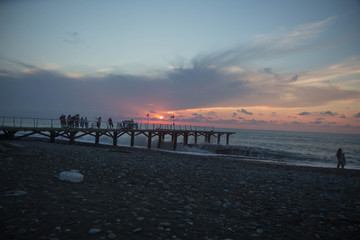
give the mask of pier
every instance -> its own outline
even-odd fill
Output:
[[[127,128],[119,127],[120,125],[115,123],[115,128],[110,128],[108,122],[101,122],[100,128],[62,127],[60,121],[57,119],[31,118],[5,117],[0,117],[0,134],[1,138],[14,140],[23,138],[34,135],[40,135],[49,138],[49,141],[53,143],[57,139],[68,140],[70,144],[74,144],[76,140],[86,136],[90,136],[94,138],[94,144],[100,144],[100,137],[104,136],[111,139],[113,146],[118,146],[118,139],[124,136],[129,136],[130,140],[129,144],[131,147],[135,146],[135,138],[141,134],[147,138],[147,148],[151,148],[153,139],[157,141],[157,148],[160,148],[166,137],[171,139],[172,147],[175,150],[179,141],[178,139],[182,138],[184,146],[190,144],[189,138],[193,139],[193,144],[197,144],[202,137],[205,143],[210,143],[212,138],[216,139],[217,144],[221,144],[221,139],[225,136],[226,145],[229,145],[230,137],[234,132],[217,131],[211,127],[187,126],[182,125],[146,124],[142,123],[138,124],[136,128]],[[93,121],[90,126],[95,122]]]

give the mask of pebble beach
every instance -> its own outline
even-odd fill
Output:
[[[357,239],[360,234],[360,170],[336,170],[336,161],[333,168],[318,168],[294,166],[220,156],[207,156],[191,155],[128,147],[96,146],[92,144],[80,144],[70,145],[63,142],[49,143],[43,140],[10,141],[0,140],[0,239],[47,239],[51,240],[70,239],[245,239]],[[74,170],[84,176],[81,182],[71,182],[58,179],[60,172]]]

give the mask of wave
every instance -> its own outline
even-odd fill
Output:
[[[297,153],[293,153],[285,151],[268,149],[259,147],[234,146],[221,145],[202,144],[197,145],[187,145],[182,149],[191,152],[199,152],[217,154],[226,155],[230,155],[248,158],[267,160],[284,161],[306,161],[317,160],[314,157]]]

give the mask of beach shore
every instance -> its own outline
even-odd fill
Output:
[[[0,239],[203,239],[356,239],[360,234],[360,171],[352,170],[336,171],[336,161],[333,169],[292,166],[266,163],[257,161],[233,159],[229,157],[185,155],[145,149],[103,146],[84,144],[69,145],[64,143],[52,143],[31,140],[15,141],[0,141],[0,162],[1,166],[0,181]],[[57,177],[63,171],[73,170],[77,170],[84,175],[84,181],[77,183],[62,181]]]

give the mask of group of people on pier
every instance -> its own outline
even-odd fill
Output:
[[[76,114],[72,116],[69,114],[67,117],[63,114],[62,114],[59,119],[60,119],[61,127],[64,128],[80,128],[78,127],[85,128],[83,127],[88,128],[89,126],[89,122],[87,118],[88,117],[81,117],[81,119],[79,114]]]
[[[63,113],[59,118],[60,119],[60,123],[62,128],[89,128],[89,122],[87,117],[82,117],[81,116],[81,119],[79,114],[76,114],[72,116],[70,114],[66,117]],[[97,117],[99,118],[96,118],[96,127],[99,128],[101,127],[101,117]],[[111,118],[111,116],[108,120],[108,126],[109,128],[113,128],[113,122]],[[95,128],[95,124],[93,121],[90,126],[90,128]]]

